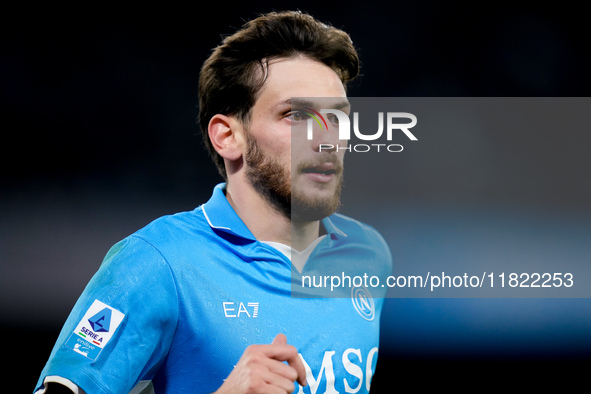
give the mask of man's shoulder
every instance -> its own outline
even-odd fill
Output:
[[[199,234],[205,232],[209,227],[203,213],[202,205],[192,210],[180,212],[168,215],[161,216],[135,232],[130,236],[140,238],[154,245],[160,245],[164,243],[179,243],[188,238],[195,242],[200,240]]]
[[[129,259],[136,260],[141,257],[142,261],[147,262],[152,261],[167,260],[171,250],[186,250],[188,241],[193,245],[199,242],[211,242],[200,237],[199,233],[206,233],[206,222],[203,218],[200,207],[193,210],[162,216],[154,220],[142,228],[122,239],[111,247],[104,259],[103,264],[110,262],[111,260],[118,261]]]

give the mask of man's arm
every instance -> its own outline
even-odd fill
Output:
[[[235,368],[215,394],[254,393],[293,393],[295,380],[304,387],[307,383],[305,370],[302,362],[295,347],[287,344],[287,340],[285,334],[278,334],[270,345],[253,345],[248,347],[243,354]],[[68,387],[54,382],[48,382],[46,386],[45,394],[75,394]],[[86,394],[80,388],[79,394]]]
[[[47,389],[47,384],[58,383],[77,394],[77,385],[89,393],[105,388],[113,392],[128,392],[143,370],[150,370],[167,355],[178,320],[176,289],[170,268],[158,250],[139,237],[129,237],[114,246],[108,253],[99,270],[92,278],[72,310],[55,344],[48,362],[42,372],[36,386],[37,392],[44,393],[63,388],[54,385]],[[89,353],[77,345],[89,340],[82,336],[80,326],[88,331],[93,328],[90,318],[98,309],[111,314],[108,331],[93,334],[102,345],[92,345],[94,353]],[[139,309],[143,304],[151,307]],[[105,368],[111,373],[102,373]],[[142,313],[132,313],[140,309]],[[109,361],[106,367],[103,361]]]
[[[61,384],[51,382],[53,383],[47,383],[46,388],[45,394],[74,394],[74,392],[72,391],[67,387]],[[85,392],[81,391],[80,391],[81,394]]]
[[[292,393],[294,389],[294,383],[296,379],[300,385],[306,386],[305,370],[296,348],[287,344],[287,340],[284,334],[278,334],[270,345],[253,345],[248,347],[243,354],[235,368],[215,394],[254,393]],[[75,394],[68,387],[54,382],[46,383],[45,394]],[[79,394],[86,394],[80,388]]]
[[[251,345],[245,351],[235,367],[216,394],[245,393],[291,393],[295,390],[294,383],[296,379],[300,385],[306,386],[306,373],[302,362],[295,347],[287,344],[287,340],[285,334],[278,334],[270,345]]]

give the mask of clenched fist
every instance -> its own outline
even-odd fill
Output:
[[[305,371],[304,366],[295,347],[287,344],[287,337],[283,334],[278,334],[270,345],[252,345],[247,348],[239,360],[236,366],[216,393],[216,394],[257,393],[275,393],[279,394],[292,393],[295,387],[293,383],[297,380],[300,385],[306,386]]]

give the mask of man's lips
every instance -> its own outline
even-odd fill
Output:
[[[337,173],[337,168],[335,164],[333,163],[322,163],[317,165],[303,168],[302,171],[304,173],[312,174],[333,175]]]
[[[301,173],[305,174],[308,178],[316,182],[323,183],[327,183],[332,181],[342,170],[340,165],[332,162],[324,162],[318,164],[305,166],[301,169]]]

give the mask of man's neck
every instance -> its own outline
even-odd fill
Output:
[[[249,185],[242,185],[236,181],[236,183],[228,184],[226,188],[226,197],[230,204],[257,240],[282,243],[291,247],[296,250],[300,251],[305,249],[309,245],[320,235],[320,221],[309,222],[293,220],[281,212]]]
[[[303,222],[292,220],[291,225],[291,247],[298,251],[302,251],[305,249],[320,236],[320,232],[321,228],[319,221],[309,222]]]

